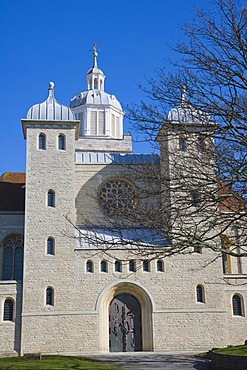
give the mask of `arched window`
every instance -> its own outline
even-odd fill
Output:
[[[185,151],[186,149],[186,140],[185,138],[181,136],[180,138],[179,136],[179,151]]]
[[[206,148],[205,142],[205,138],[203,136],[199,136],[198,139],[197,145],[198,149],[198,151],[202,153],[205,152]]]
[[[143,271],[145,272],[149,272],[150,270],[150,264],[148,260],[144,261],[143,262]]]
[[[130,260],[132,261],[129,261],[129,272],[136,272],[136,262],[134,260]]]
[[[122,272],[122,265],[120,261],[115,261],[115,272]]]
[[[3,280],[14,280],[21,281],[23,277],[23,237],[16,235],[10,235],[4,240],[3,245],[4,249],[3,250]]]
[[[204,287],[201,285],[197,285],[196,290],[196,297],[197,303],[205,303],[205,298]]]
[[[101,272],[105,272],[105,274],[108,270],[108,265],[106,261],[104,260],[102,260],[100,266],[100,268]]]
[[[232,298],[232,305],[233,315],[236,316],[244,316],[243,303],[242,295],[241,297],[239,294],[234,294]]]
[[[58,136],[58,149],[61,150],[65,150],[66,148],[66,142],[65,135],[61,134]]]
[[[54,255],[55,253],[55,242],[53,238],[49,237],[47,240],[47,254],[50,255]]]
[[[90,260],[89,259],[86,263],[86,271],[90,273],[93,273],[94,268],[93,267],[93,262]]]
[[[193,191],[192,193],[191,191],[191,205],[195,207],[198,207],[199,206],[200,198],[199,200],[199,195],[197,191]]]
[[[46,290],[46,305],[50,305],[53,306],[54,304],[54,291],[52,287],[48,287]]]
[[[194,247],[194,253],[202,254],[202,245],[201,247],[200,243],[195,243],[193,247]]]
[[[164,265],[162,260],[158,260],[157,263],[157,272],[163,272],[164,270]]]
[[[42,133],[40,135],[39,133],[38,144],[38,148],[41,150],[46,150],[46,135]]]
[[[53,190],[49,190],[47,194],[47,206],[51,207],[55,207],[55,192]]]
[[[4,304],[3,321],[13,321],[13,312],[14,304],[13,300],[8,298],[8,299],[5,300]]]

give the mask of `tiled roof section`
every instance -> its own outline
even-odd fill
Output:
[[[5,172],[0,177],[0,211],[20,212],[24,212],[25,208],[25,173]]]
[[[233,190],[230,185],[228,185],[223,182],[219,182],[218,185],[219,204],[219,208],[220,212],[224,213],[227,212],[231,212],[242,211],[240,210],[246,209],[246,201],[237,194]]]

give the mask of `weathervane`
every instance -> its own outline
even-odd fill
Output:
[[[93,47],[94,53],[93,51],[94,63],[94,67],[97,67],[97,57],[98,55],[97,50],[97,46],[95,41]]]
[[[97,50],[97,46],[95,41],[93,48],[94,50],[93,56],[96,57],[98,56]]]

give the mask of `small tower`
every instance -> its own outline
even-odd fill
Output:
[[[123,118],[124,114],[121,105],[115,96],[109,94],[104,91],[104,85],[105,75],[98,67],[97,60],[98,54],[96,48],[96,44],[94,44],[93,61],[93,67],[89,69],[86,75],[87,86],[87,90],[79,93],[72,99],[71,98],[70,108],[74,111],[76,119],[80,120],[80,130],[79,134],[80,138],[86,137],[108,139],[123,139]]]
[[[71,287],[70,275],[74,245],[75,199],[75,166],[74,161],[75,141],[78,137],[79,122],[75,120],[73,111],[69,108],[58,103],[54,96],[54,83],[50,82],[49,86],[48,97],[43,103],[32,106],[27,113],[27,118],[22,120],[24,136],[27,141],[26,150],[26,196],[25,219],[25,234],[23,294],[22,343],[22,353],[33,352],[33,338],[39,338],[41,326],[45,331],[52,330],[57,331],[56,325],[52,325],[48,329],[47,318],[54,309],[54,301],[58,311],[67,309],[69,304],[65,296],[56,294],[62,289],[66,290],[69,284]]]
[[[181,100],[180,105],[170,110],[164,123],[157,137],[160,147],[161,170],[162,176],[162,190],[163,200],[164,220],[168,230],[174,237],[176,234],[180,243],[183,236],[190,238],[200,239],[200,235],[206,232],[210,221],[210,214],[216,215],[217,211],[217,205],[209,200],[217,190],[217,184],[215,172],[214,143],[214,133],[217,125],[211,121],[210,116],[204,112],[196,108],[186,100],[186,88],[182,87]]]

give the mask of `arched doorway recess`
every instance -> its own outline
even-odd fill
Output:
[[[107,287],[101,292],[96,305],[96,309],[99,313],[100,339],[100,351],[104,352],[115,351],[142,351],[153,351],[153,329],[152,316],[153,308],[152,299],[149,293],[141,286],[135,283],[129,282],[119,282]],[[131,308],[135,303],[137,306],[137,317],[138,315],[138,304],[140,309],[139,324],[136,320],[135,325],[137,325],[137,330],[140,330],[140,337],[135,338],[139,344],[134,349],[131,347],[131,341],[129,338],[129,343],[121,349],[116,347],[113,351],[112,343],[110,343],[111,337],[111,332],[109,335],[109,322],[111,322],[110,313],[111,304],[114,306],[114,304],[120,297],[120,310],[126,310],[126,307],[130,307],[129,311],[130,316],[126,318],[129,323],[125,323],[125,329],[124,328],[124,317],[122,323],[122,330],[128,330],[128,325],[131,331],[131,326],[133,322],[131,324]],[[116,319],[119,320],[121,331],[121,316]],[[114,324],[112,324],[112,330],[114,330]],[[138,324],[141,327],[138,329]],[[126,303],[126,297],[128,301]]]

